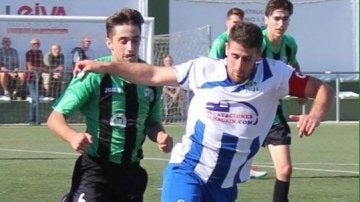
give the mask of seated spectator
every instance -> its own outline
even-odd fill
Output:
[[[50,98],[48,99],[53,101],[54,97],[58,97],[60,93],[63,89],[64,88],[63,84],[64,60],[64,56],[62,52],[61,54],[61,46],[57,44],[55,44],[51,46],[51,51],[45,55],[44,59],[44,63],[48,70],[48,72],[46,72],[42,73],[43,84],[44,86],[45,92],[45,96]]]
[[[16,99],[21,99],[20,95],[23,91],[24,79],[24,74],[19,72],[19,59],[17,50],[11,47],[11,41],[9,37],[3,37],[2,42],[2,46],[0,49],[0,84],[4,92],[4,96],[0,98],[1,100],[10,102],[11,98]],[[13,92],[11,92],[10,88],[13,88]]]

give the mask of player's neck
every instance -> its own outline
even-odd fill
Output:
[[[269,34],[268,37],[269,41],[272,45],[273,47],[278,48],[281,44],[282,36],[274,35]]]

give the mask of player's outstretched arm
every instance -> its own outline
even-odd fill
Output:
[[[78,133],[67,124],[65,118],[61,113],[54,111],[53,111],[48,118],[47,123],[47,125],[52,132],[54,134],[65,141],[67,141],[75,151],[80,152],[78,153],[83,153],[92,142],[90,134],[86,133]]]
[[[320,123],[325,114],[329,111],[332,105],[334,98],[334,93],[331,87],[326,84],[315,78],[310,77],[306,85],[304,95],[309,98],[315,98],[311,109],[308,114],[300,115],[290,115],[289,118],[292,121],[298,121],[297,125],[298,131],[300,137],[307,136],[311,135],[315,129]]]
[[[176,70],[171,67],[159,67],[143,63],[136,63],[116,62],[114,61],[109,63],[89,60],[85,60],[77,63],[76,64],[73,72],[74,76],[78,75],[81,71],[88,72],[106,73],[120,76],[132,82],[137,84],[141,84],[151,86],[159,86],[166,85],[177,86],[176,74]]]

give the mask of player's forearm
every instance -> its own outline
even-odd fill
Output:
[[[324,116],[330,109],[332,105],[334,98],[334,93],[332,89],[328,85],[324,84],[322,84],[319,88],[317,92],[311,109],[309,114],[314,116],[316,117],[320,120],[322,120]]]
[[[63,140],[67,142],[71,142],[71,140],[76,132],[75,129],[74,131],[71,127],[70,128],[66,122],[65,117],[61,114],[55,111],[53,111],[50,115],[47,121],[47,125],[52,132],[54,134]]]
[[[159,67],[147,64],[141,63],[133,63],[115,62],[111,62],[109,69],[104,68],[105,71],[109,71],[106,73],[114,74],[118,75],[134,83],[152,86],[173,85],[177,85],[175,74],[175,70],[171,67]]]

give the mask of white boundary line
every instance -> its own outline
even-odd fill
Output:
[[[75,156],[79,156],[79,153],[61,152],[44,151],[28,150],[12,149],[4,148],[0,148],[0,151],[18,152],[29,153],[49,154],[69,155]],[[293,169],[296,170],[317,171],[315,172],[329,172],[342,173],[355,174],[359,174],[359,171],[336,170],[323,169],[309,168],[302,168],[296,167],[294,166]],[[324,165],[347,166],[359,166],[359,164],[346,164],[326,163],[294,163],[294,165]],[[150,160],[163,161],[167,161],[170,159],[158,158],[153,158],[149,157],[151,158],[144,158],[144,160]],[[273,168],[273,166],[270,166],[269,163],[267,164],[255,164],[258,166],[266,168]]]

